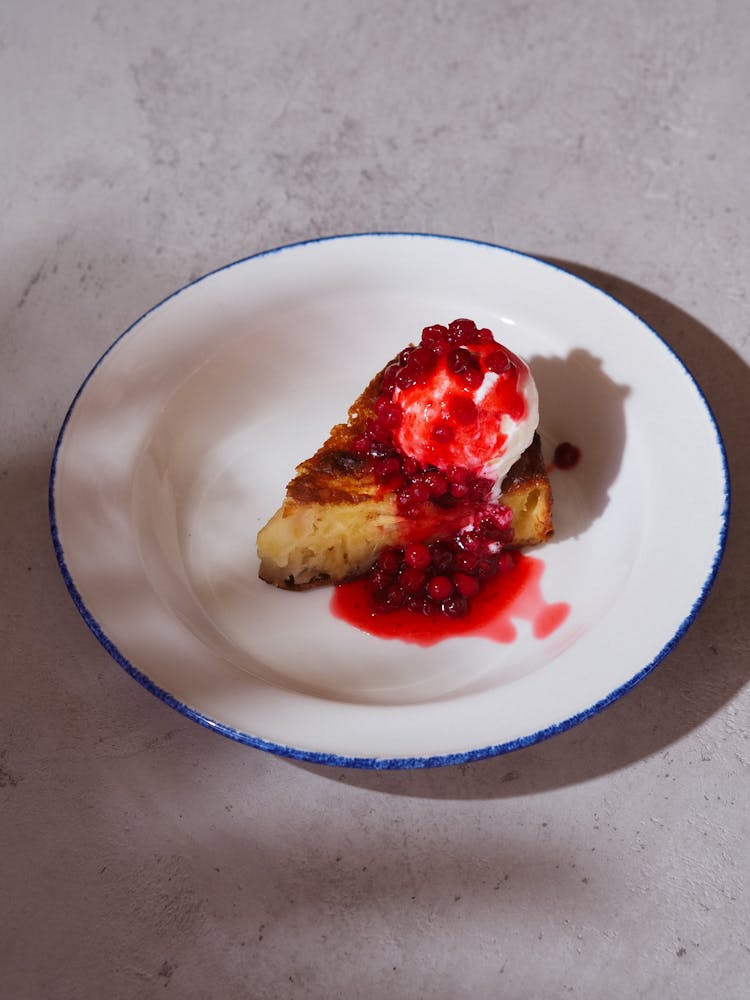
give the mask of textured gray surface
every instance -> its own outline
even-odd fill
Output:
[[[0,697],[0,983],[12,998],[363,998],[745,997],[750,979],[747,678],[750,673],[747,431],[750,162],[750,23],[743,5],[726,3],[387,2],[105,2],[28,0],[0,12],[1,256],[0,510],[2,693]],[[690,633],[654,674],[606,713],[544,744],[476,765],[413,773],[358,773],[297,765],[232,744],[171,712],[117,668],[82,625],[58,575],[47,529],[46,486],[52,446],[66,408],[91,363],[143,310],[196,275],[265,247],[325,234],[388,229],[432,231],[488,240],[561,261],[605,287],[655,326],[692,368],[716,413],[727,444],[734,485],[733,531],[714,591]]]

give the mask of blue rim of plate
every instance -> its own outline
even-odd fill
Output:
[[[462,237],[416,232],[383,231],[335,235],[294,242],[249,255],[217,268],[187,283],[146,311],[118,336],[96,362],[82,382],[67,411],[57,438],[52,458],[48,490],[49,521],[56,558],[65,584],[77,610],[90,630],[111,657],[146,690],[189,719],[236,742],[302,762],[341,767],[378,770],[415,769],[462,764],[497,756],[537,743],[567,730],[597,714],[637,685],[673,650],[691,626],[710,592],[725,550],[731,503],[731,491],[726,449],[713,412],[698,382],[680,357],[664,339],[637,315],[608,293],[575,274],[533,255],[490,242]],[[423,757],[355,757],[301,749],[269,741],[226,725],[185,704],[157,685],[122,653],[89,610],[68,569],[58,527],[55,505],[55,485],[59,454],[67,427],[73,412],[88,383],[115,346],[135,329],[146,317],[189,288],[219,273],[253,260],[301,247],[341,240],[409,238],[471,244],[528,259],[556,271],[604,296],[627,313],[662,344],[686,374],[703,406],[714,432],[722,466],[724,503],[714,556],[710,569],[691,608],[679,626],[657,655],[626,682],[588,708],[556,724],[510,741],[461,752]]]

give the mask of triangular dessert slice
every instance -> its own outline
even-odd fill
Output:
[[[287,589],[303,589],[322,584],[342,582],[365,574],[386,549],[402,549],[438,539],[453,539],[461,552],[482,546],[495,558],[500,549],[540,544],[552,534],[552,497],[536,427],[538,420],[536,388],[526,363],[496,342],[490,331],[462,318],[447,326],[426,327],[419,344],[405,349],[376,375],[350,409],[347,422],[335,426],[323,446],[298,467],[279,510],[258,534],[259,576],[266,582]]]

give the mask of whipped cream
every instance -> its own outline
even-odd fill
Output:
[[[395,387],[392,398],[403,414],[395,434],[396,442],[401,451],[424,465],[434,465],[443,470],[459,466],[492,480],[494,499],[499,495],[502,483],[510,468],[531,443],[538,425],[538,394],[531,372],[523,360],[494,341],[490,343],[472,344],[465,349],[474,357],[469,359],[476,370],[469,383],[463,373],[452,371],[444,355],[427,380],[406,388]]]

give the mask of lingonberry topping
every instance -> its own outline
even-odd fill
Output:
[[[430,497],[434,499],[444,496],[448,489],[448,482],[444,474],[437,470],[433,470],[425,473],[423,477],[423,481],[430,491]]]
[[[370,578],[373,594],[383,597],[386,591],[393,581],[393,576],[381,569],[376,568],[371,571]]]
[[[454,381],[430,433],[435,441],[450,445],[459,434],[473,433],[480,414],[471,392],[483,383],[485,370],[501,375],[513,366],[512,357],[494,341],[491,331],[467,319],[456,319],[448,326],[437,324],[423,328],[420,344],[407,348],[385,369],[371,415],[350,447],[377,481],[395,492],[399,516],[416,521],[430,510],[451,509],[460,517],[466,509],[466,526],[452,536],[414,542],[403,548],[385,548],[367,575],[375,609],[382,613],[402,608],[421,615],[441,614],[456,618],[467,613],[471,599],[480,591],[484,581],[514,565],[513,556],[502,549],[513,537],[510,509],[491,500],[493,481],[464,466],[435,467],[400,451],[399,443],[405,411],[399,403],[400,393],[427,382],[440,365]]]
[[[462,575],[475,574],[479,561],[479,557],[476,552],[461,550],[455,554],[454,561],[455,570]]]
[[[477,523],[485,532],[489,529],[495,529],[503,532],[512,526],[512,512],[510,508],[503,504],[487,504],[481,508],[477,513]]]
[[[456,393],[448,400],[448,406],[451,417],[460,425],[468,425],[476,421],[478,413],[476,405],[470,396],[462,395]]]
[[[409,367],[422,376],[428,375],[436,368],[438,361],[438,356],[431,350],[427,347],[421,346],[414,349],[409,361]]]
[[[373,473],[377,481],[381,483],[391,482],[397,477],[401,480],[401,464],[399,459],[395,456],[389,456],[380,459],[374,466]]]
[[[469,495],[472,500],[479,501],[485,500],[491,493],[493,486],[492,480],[482,477],[476,477],[469,483]]]
[[[502,374],[510,370],[511,366],[511,360],[507,353],[501,349],[490,354],[484,359],[484,363],[487,370],[498,374]]]
[[[416,594],[421,592],[426,579],[426,575],[424,571],[407,565],[399,572],[398,583],[402,590],[407,594]]]
[[[470,389],[477,389],[482,384],[484,377],[482,371],[478,368],[471,367],[462,372],[460,375],[461,380],[466,387]]]
[[[479,582],[476,576],[463,572],[455,572],[452,579],[454,587],[458,593],[467,598],[474,596],[479,590]]]
[[[561,442],[555,449],[553,459],[553,464],[558,468],[564,470],[570,469],[576,466],[580,460],[581,454],[580,449],[575,445],[568,442]]]
[[[446,357],[446,363],[449,370],[455,374],[462,374],[469,369],[479,369],[479,358],[465,347],[459,346],[449,351]]]
[[[407,547],[404,553],[404,562],[410,567],[421,570],[427,569],[431,562],[431,554],[427,545],[423,543],[416,543]]]
[[[385,371],[381,384],[381,391],[391,396],[396,386],[396,379],[402,369],[402,365],[398,362],[394,362]]]
[[[498,569],[498,559],[496,555],[488,554],[480,558],[477,568],[476,574],[479,579],[489,579],[497,575]]]
[[[449,347],[449,332],[447,327],[438,324],[424,328],[422,335],[421,344],[429,349],[438,357],[446,353]]]
[[[374,408],[378,424],[383,428],[391,430],[398,428],[402,421],[403,415],[400,407],[392,401],[391,396],[386,394],[381,394],[377,399],[374,405]]]
[[[376,567],[386,573],[394,575],[398,572],[401,561],[401,555],[399,550],[392,548],[386,548],[380,553],[376,562]]]
[[[386,591],[384,603],[387,608],[395,610],[403,606],[406,599],[406,595],[403,589],[397,586],[393,586]]]
[[[368,446],[368,451],[370,456],[377,459],[380,459],[388,457],[393,454],[393,448],[389,443],[377,440],[378,439],[371,439]]]
[[[417,384],[419,377],[416,370],[407,365],[407,366],[401,368],[396,376],[395,382],[397,387],[401,389],[408,389]]]
[[[453,584],[451,580],[448,576],[440,575],[432,578],[427,585],[427,593],[429,597],[436,601],[441,602],[446,600],[453,592]]]
[[[454,564],[454,552],[452,547],[447,540],[434,542],[430,547],[431,555],[431,563],[437,573],[442,574],[450,572]]]
[[[449,617],[463,617],[468,611],[468,601],[466,597],[460,594],[454,593],[441,603],[441,610],[443,614]]]
[[[430,599],[422,595],[412,595],[407,598],[406,605],[410,611],[428,616],[435,613],[439,610],[438,606]]]
[[[449,336],[452,342],[456,344],[465,344],[474,342],[477,331],[476,324],[471,319],[459,318],[450,323],[448,328]]]

